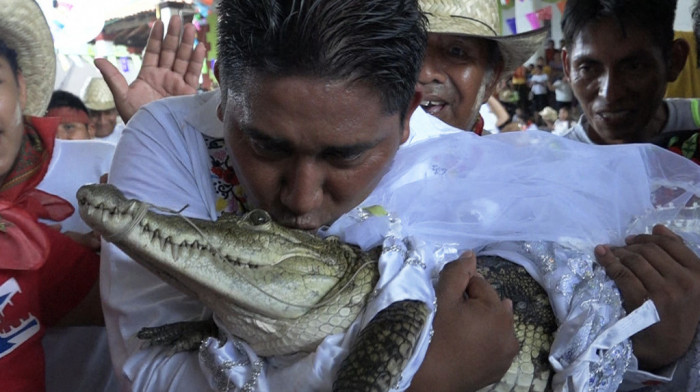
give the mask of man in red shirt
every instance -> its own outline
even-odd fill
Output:
[[[41,340],[47,326],[62,324],[98,324],[102,322],[97,285],[99,258],[96,252],[79,244],[58,231],[39,222],[39,218],[62,220],[73,212],[72,206],[63,199],[35,189],[46,173],[50,161],[59,119],[32,117],[43,115],[52,92],[54,81],[55,61],[52,37],[40,8],[33,0],[10,0],[0,10],[0,81],[0,197],[0,378],[4,391],[44,391],[44,357]]]

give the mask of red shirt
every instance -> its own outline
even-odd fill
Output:
[[[0,390],[5,391],[28,391],[33,392],[45,390],[44,357],[41,341],[46,327],[54,324],[65,316],[82,301],[97,281],[99,268],[99,257],[97,253],[80,245],[58,231],[40,223],[37,219],[46,217],[64,219],[74,210],[66,200],[34,189],[45,174],[51,155],[57,122],[49,119],[31,119],[31,124],[25,127],[25,140],[16,164],[0,186]]]

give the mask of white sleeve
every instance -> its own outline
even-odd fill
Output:
[[[113,365],[123,387],[137,391],[162,391],[177,390],[200,391],[208,390],[208,385],[201,372],[197,352],[179,353],[171,356],[166,348],[144,348],[135,335],[142,327],[210,317],[211,313],[197,301],[168,285],[127,256],[114,246],[103,241],[100,278],[103,307]],[[128,198],[137,198],[160,206],[178,210],[189,203],[184,215],[211,219],[205,190],[202,186],[207,180],[207,156],[203,141],[195,130],[180,129],[182,122],[175,118],[175,110],[161,104],[150,106],[138,112],[124,132],[116,150],[108,181],[120,188]]]

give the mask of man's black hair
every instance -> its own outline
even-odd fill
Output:
[[[7,44],[0,38],[0,58],[5,58],[9,64],[12,71],[16,79],[19,71],[18,61],[17,58],[17,54],[15,50],[7,46]]]
[[[222,0],[219,5],[219,70],[224,100],[226,90],[241,91],[252,76],[273,77],[310,77],[333,81],[343,81],[360,84],[377,92],[381,98],[384,112],[388,114],[398,113],[403,121],[414,92],[427,41],[426,22],[416,0]]]
[[[658,47],[662,49],[663,57],[668,59],[674,38],[674,23],[677,4],[677,0],[568,0],[565,9],[562,19],[562,29],[567,45],[572,45],[577,35],[589,24],[607,18],[612,18],[617,21],[624,35],[627,36],[626,27],[632,25],[647,31]]]
[[[69,92],[61,90],[55,90],[52,94],[47,110],[56,108],[67,107],[82,111],[88,114],[88,110],[87,108],[79,97]]]

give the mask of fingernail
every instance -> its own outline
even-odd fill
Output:
[[[470,258],[474,256],[474,252],[472,250],[468,250],[464,252],[464,256]]]
[[[605,256],[607,252],[607,251],[606,247],[602,245],[599,245],[594,248],[594,251],[597,256]]]

